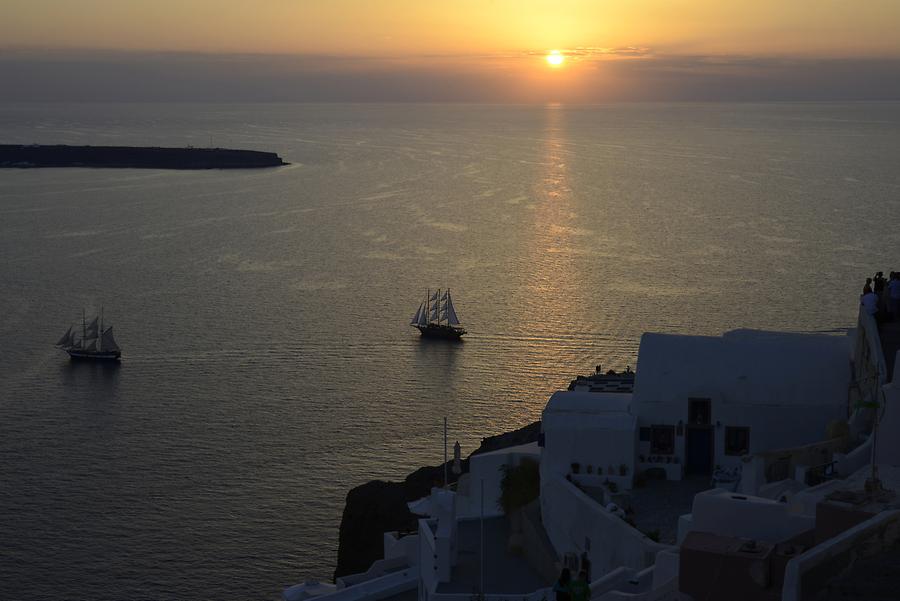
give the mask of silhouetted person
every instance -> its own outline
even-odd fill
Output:
[[[572,601],[570,584],[571,586],[571,576],[569,568],[563,568],[559,577],[559,578],[553,587],[556,601]]]
[[[571,601],[590,601],[591,596],[590,585],[588,581],[587,571],[582,569],[576,579],[570,584],[571,596]]]
[[[886,281],[882,271],[877,271],[874,277],[873,284],[873,291],[878,297],[878,306],[879,314],[884,318],[889,311],[888,306],[887,298],[885,294]]]
[[[863,288],[863,293],[860,298],[860,303],[868,314],[871,315],[877,319],[878,309],[878,298],[872,290],[871,285],[867,284]]]
[[[891,317],[895,321],[900,320],[900,272],[892,272],[890,281],[887,284]]]

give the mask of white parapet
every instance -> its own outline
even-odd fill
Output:
[[[800,601],[809,598],[811,591],[804,591],[804,585],[809,586],[811,582],[806,582],[804,576],[814,570],[819,573],[830,566],[834,566],[833,573],[837,573],[846,568],[848,561],[847,555],[868,546],[873,553],[890,548],[900,540],[900,509],[882,512],[833,538],[818,545],[789,561],[786,567],[781,601]]]
[[[764,498],[734,493],[718,489],[713,489],[695,495],[690,520],[680,520],[678,538],[682,541],[688,530],[713,533],[718,535],[753,539],[775,543],[785,540],[814,527],[816,519],[812,516],[794,513],[788,504]]]

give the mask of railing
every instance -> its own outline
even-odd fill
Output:
[[[837,461],[833,461],[812,467],[806,472],[805,485],[812,487],[837,477],[837,474],[835,468]]]
[[[419,579],[419,568],[414,566],[401,571],[393,573],[357,584],[317,598],[323,601],[377,601],[415,588]]]
[[[827,440],[796,447],[762,452],[754,454],[754,458],[759,457],[764,461],[764,473],[766,482],[770,483],[793,477],[795,467],[799,465],[811,466],[809,465],[821,466],[832,461],[834,453],[843,451],[846,445],[846,437],[839,437]]]
[[[556,597],[550,587],[540,589],[528,594],[479,594],[476,590],[469,594],[459,593],[435,593],[428,596],[429,601],[551,601]]]
[[[853,374],[856,388],[860,396],[857,400],[861,402],[866,402],[875,400],[881,386],[886,383],[888,373],[877,325],[875,318],[860,307],[856,335],[856,341],[853,359]]]
[[[853,557],[860,561],[894,546],[900,538],[900,510],[885,511],[829,540],[818,545],[789,561],[786,567],[781,601],[801,601],[809,598],[824,585],[828,578],[839,573],[847,567]]]
[[[437,546],[433,530],[432,529],[431,520],[423,519],[418,520],[419,528],[419,563],[422,582],[426,591],[432,591],[436,588],[438,580],[437,567]]]

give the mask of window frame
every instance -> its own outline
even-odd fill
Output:
[[[725,426],[724,431],[724,452],[725,456],[739,457],[750,454],[750,427],[742,426]],[[731,441],[732,435],[744,433],[743,445],[738,449],[731,445]]]
[[[674,425],[657,424],[651,426],[650,447],[651,445],[650,453],[653,455],[675,455],[675,442],[676,434]],[[655,434],[660,431],[666,431],[670,434],[669,439],[669,446],[665,448],[658,446]]]

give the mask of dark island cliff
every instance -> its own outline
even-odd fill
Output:
[[[423,467],[408,475],[403,482],[372,481],[354,488],[348,493],[340,527],[338,557],[334,578],[367,570],[375,560],[383,557],[383,533],[390,531],[410,532],[416,530],[416,517],[409,510],[406,504],[429,494],[432,486],[440,486],[444,476],[443,464],[436,466]],[[469,456],[536,441],[540,432],[540,422],[535,422],[517,430],[483,439],[481,445]],[[462,473],[468,472],[468,457],[462,463]],[[456,476],[449,470],[450,482],[455,482]]]
[[[259,151],[213,148],[174,148],[150,147],[43,145],[0,145],[0,167],[15,168],[80,167],[105,168],[143,168],[192,170],[215,169],[240,169],[274,167],[287,164],[276,153]]]

